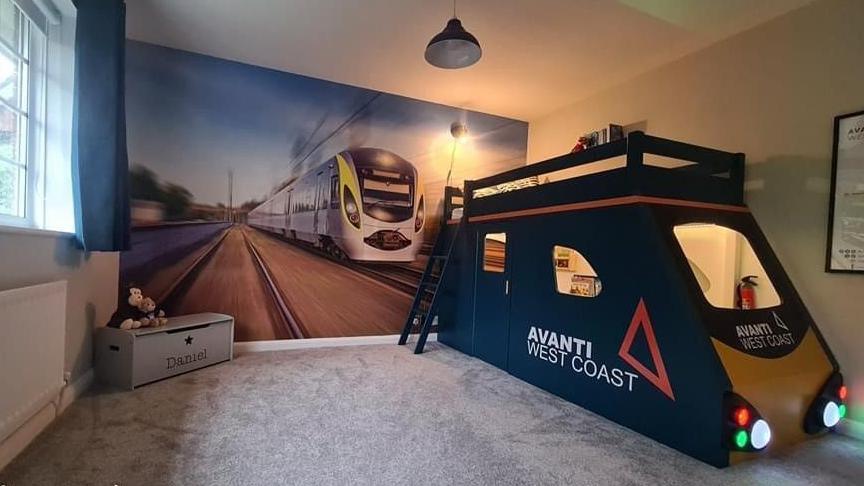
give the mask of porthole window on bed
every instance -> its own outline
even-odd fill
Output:
[[[602,289],[601,280],[585,257],[577,251],[571,248],[555,245],[553,249],[553,266],[555,273],[556,288],[559,293],[572,296],[588,298],[598,297]]]
[[[500,273],[504,273],[505,269],[506,253],[506,233],[487,233],[484,238],[483,253],[483,270],[487,272]]]
[[[764,268],[746,237],[737,231],[727,227],[704,223],[693,223],[675,226],[673,231],[688,261],[689,266],[708,302],[713,306],[718,308],[747,310],[773,307],[780,304],[781,300]]]

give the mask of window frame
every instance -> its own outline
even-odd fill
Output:
[[[74,29],[74,8],[71,3],[64,0],[46,3],[51,15],[40,17],[45,12],[30,1],[6,0],[16,8],[19,25],[27,26],[26,30],[19,27],[19,44],[26,35],[28,48],[22,50],[26,55],[15,51],[6,41],[0,41],[0,48],[6,56],[13,56],[19,63],[19,78],[21,62],[26,61],[26,84],[19,84],[19,88],[26,86],[26,94],[21,90],[15,95],[18,100],[26,99],[26,104],[16,107],[5,100],[0,100],[0,105],[26,119],[25,128],[19,132],[19,144],[24,153],[14,165],[23,168],[24,176],[20,186],[24,193],[18,201],[22,206],[17,214],[0,213],[0,231],[8,232],[31,231],[62,235],[74,232],[74,223],[70,221],[72,200],[71,175],[71,113],[72,79],[71,70],[72,60],[63,58],[73,49]],[[61,168],[69,174],[54,176]]]
[[[554,243],[551,248],[552,260],[552,272],[553,288],[556,293],[564,296],[581,298],[582,299],[594,299],[598,298],[604,289],[602,280],[594,267],[584,253],[572,247],[562,243]],[[568,261],[574,252],[586,265],[593,275],[585,274],[581,274],[574,270],[563,270],[559,265],[559,249],[568,251]],[[572,277],[574,276],[593,279],[591,284],[595,292],[593,295],[585,295],[572,292]],[[558,273],[565,271],[571,274],[571,290],[568,292],[563,291],[559,285],[558,277]]]
[[[34,160],[29,146],[32,140],[31,124],[32,104],[33,100],[31,93],[34,87],[33,77],[30,73],[33,68],[32,64],[31,39],[33,32],[32,20],[27,17],[19,6],[13,0],[2,0],[11,6],[17,26],[15,28],[17,38],[15,42],[19,47],[12,46],[0,35],[0,50],[15,66],[15,100],[13,104],[0,96],[0,109],[8,111],[15,119],[15,152],[11,159],[0,155],[0,163],[13,168],[16,172],[15,191],[17,200],[14,204],[16,214],[0,213],[0,223],[33,228],[31,196],[36,188],[34,184]],[[23,181],[21,175],[22,170],[24,174]]]
[[[489,232],[483,232],[481,259],[481,270],[486,273],[497,274],[505,274],[507,271],[507,256],[508,248],[506,231],[491,231]],[[503,252],[503,256],[500,268],[499,267],[487,262],[487,253],[491,253],[487,249],[487,241],[494,241],[502,245]],[[503,241],[499,240],[494,237],[499,235],[503,235]],[[489,238],[491,235],[493,238]]]

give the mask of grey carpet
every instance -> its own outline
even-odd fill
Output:
[[[0,475],[0,485],[217,485],[336,484],[597,484],[709,484],[824,485],[860,484],[864,475],[864,443],[835,435],[812,441],[783,455],[720,470],[712,468],[540,390],[486,364],[437,344],[419,357],[406,348],[389,345],[247,354],[227,363],[126,392],[94,391],[76,402]]]

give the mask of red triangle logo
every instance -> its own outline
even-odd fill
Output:
[[[667,396],[674,401],[675,399],[655,335],[644,301],[641,297],[618,353],[620,357]],[[630,354],[630,350],[637,332],[640,326],[644,332],[656,373],[652,371]]]

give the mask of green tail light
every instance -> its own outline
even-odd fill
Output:
[[[746,448],[749,439],[748,434],[745,430],[740,430],[734,434],[734,439],[735,445],[739,448]]]

